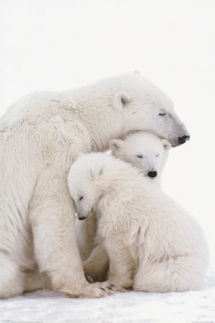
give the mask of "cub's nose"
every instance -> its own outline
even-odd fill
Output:
[[[185,136],[179,137],[178,140],[179,145],[183,144],[188,140],[190,139],[190,136],[186,135]]]
[[[157,171],[149,171],[148,174],[149,177],[152,178],[153,178],[157,176]]]
[[[77,218],[80,220],[85,220],[87,218],[85,217],[81,217],[83,216]]]

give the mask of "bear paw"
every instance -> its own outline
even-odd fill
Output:
[[[81,287],[75,290],[65,289],[64,289],[60,291],[62,295],[68,297],[73,298],[98,298],[105,297],[112,294],[114,290],[113,289],[113,285],[108,282],[102,282],[104,283],[97,282],[99,283],[90,284],[86,284],[83,286],[79,286]]]

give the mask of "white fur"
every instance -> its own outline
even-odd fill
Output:
[[[108,294],[97,285],[91,285],[86,282],[75,238],[74,219],[74,207],[70,197],[66,181],[70,165],[74,162],[80,152],[88,152],[107,149],[108,143],[111,138],[118,138],[130,131],[150,129],[170,141],[172,145],[179,145],[179,137],[188,136],[186,129],[173,110],[173,105],[166,95],[139,75],[129,74],[105,79],[84,87],[70,91],[55,93],[43,92],[30,95],[20,100],[12,106],[0,120],[0,220],[0,233],[1,237],[0,258],[5,260],[0,262],[0,298],[15,296],[23,292],[25,288],[26,273],[38,266],[40,273],[46,273],[51,282],[52,288],[72,297],[99,297]],[[160,111],[166,111],[166,116],[160,116]]]
[[[153,183],[160,185],[161,176],[171,145],[166,139],[160,139],[157,135],[147,132],[140,132],[126,135],[124,139],[113,139],[109,141],[109,146],[114,156],[132,164],[140,169],[143,175],[144,176],[148,176],[149,172],[156,171],[158,176],[150,178]],[[93,215],[85,221],[81,221],[76,218],[75,224],[76,234],[79,251],[82,261],[86,261],[88,257],[89,257],[94,246],[94,242],[97,226],[97,222],[96,215]],[[94,257],[91,256],[89,260],[84,264],[86,273],[88,271],[88,267],[91,266],[91,261],[95,261],[95,256],[96,252],[94,250]],[[105,250],[103,254],[104,263],[107,263],[107,259],[105,259]],[[97,246],[101,255],[101,246]]]
[[[132,134],[125,136],[124,140],[118,139],[114,139],[110,140],[109,144],[109,148],[112,150],[112,154],[116,157],[121,159],[141,169],[143,176],[149,176],[153,182],[160,185],[161,177],[162,172],[167,159],[169,150],[171,147],[170,143],[165,139],[161,139],[156,135],[152,133],[146,132],[137,132]],[[151,172],[157,173],[157,175],[153,175],[156,177],[150,177]]]
[[[143,177],[138,169],[123,161],[112,156],[108,156],[103,153],[91,153],[80,157],[71,167],[68,177],[69,190],[76,206],[78,218],[87,218],[96,210],[98,222],[98,228],[97,233],[102,239],[110,260],[109,277],[108,282],[114,284],[117,290],[122,291],[128,288],[132,288],[137,291],[164,292],[195,290],[202,288],[208,262],[208,248],[202,230],[195,220],[180,206],[165,194],[158,185],[154,185],[147,177]]]

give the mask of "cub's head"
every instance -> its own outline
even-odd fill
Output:
[[[71,198],[72,198],[76,208],[77,215],[80,220],[84,220],[93,214],[96,208],[102,193],[101,187],[103,170],[104,165],[103,160],[105,156],[101,153],[82,154],[72,165],[69,172],[67,181]]]
[[[162,139],[154,134],[146,132],[138,132],[131,134],[127,135],[124,140],[118,140],[114,139],[110,140],[109,144],[109,148],[111,149],[114,156],[132,164],[133,165],[141,169],[145,176],[149,177],[154,181],[159,183],[162,171],[167,158],[169,149],[170,149],[171,145],[166,139]]]

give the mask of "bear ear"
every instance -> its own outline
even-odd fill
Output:
[[[124,92],[118,92],[115,94],[114,101],[114,107],[118,108],[116,109],[120,109],[123,108],[129,101],[130,103],[130,98],[128,94]]]
[[[169,150],[171,148],[171,144],[165,139],[160,140],[162,141],[163,146],[165,150]]]
[[[97,178],[102,175],[104,169],[104,165],[97,165],[97,166],[90,170],[90,175],[92,180],[93,179]]]
[[[123,140],[121,140],[113,139],[109,141],[109,148],[114,152],[119,152],[121,150],[123,142]]]

